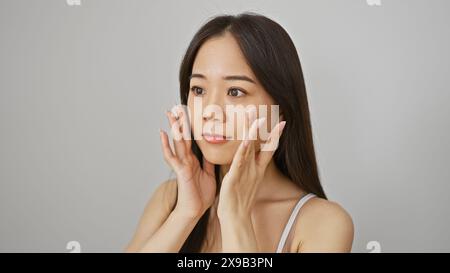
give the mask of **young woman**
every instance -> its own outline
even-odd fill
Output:
[[[295,46],[287,33],[280,25],[268,18],[257,14],[246,13],[235,16],[226,15],[215,17],[204,25],[195,35],[189,46],[182,62],[179,76],[181,101],[189,111],[167,112],[174,139],[172,149],[166,132],[160,131],[164,158],[176,174],[176,178],[162,183],[155,192],[148,203],[134,236],[127,248],[126,252],[350,252],[353,239],[353,223],[348,213],[337,203],[328,201],[320,183],[313,142],[307,98],[301,66]],[[273,111],[249,111],[242,117],[234,120],[225,109],[230,106],[259,106],[278,106],[280,122],[274,122]],[[258,130],[265,127],[270,135],[264,140]],[[209,105],[218,106],[225,114],[210,110]],[[266,145],[275,143],[277,149],[262,149]],[[187,122],[192,132],[181,126]],[[197,103],[199,99],[202,103],[200,110]]]

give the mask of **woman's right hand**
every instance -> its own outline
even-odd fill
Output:
[[[203,156],[203,169],[197,158],[193,153],[191,149],[192,141],[190,136],[186,137],[188,134],[182,130],[183,123],[189,127],[189,124],[185,110],[178,108],[178,121],[171,111],[166,112],[170,125],[173,136],[174,152],[170,146],[168,136],[165,131],[160,130],[160,135],[164,157],[165,160],[176,174],[178,191],[176,208],[173,210],[184,216],[192,218],[200,218],[206,210],[212,205],[215,199],[216,189],[216,184],[214,168],[214,164],[210,163]]]

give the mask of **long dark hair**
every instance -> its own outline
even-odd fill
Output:
[[[197,52],[204,42],[213,37],[222,35],[226,32],[231,33],[236,40],[248,64],[261,84],[279,106],[280,111],[286,121],[286,125],[273,158],[276,165],[282,173],[305,191],[326,199],[319,177],[314,149],[307,97],[301,65],[296,49],[288,34],[279,24],[264,16],[252,13],[245,13],[234,16],[230,15],[223,15],[215,17],[202,26],[192,39],[182,61],[179,75],[181,103],[187,105],[190,86],[190,77]],[[209,208],[200,219],[179,252],[199,252],[205,239],[210,209]],[[203,156],[197,144],[193,141],[192,150],[201,164]],[[216,164],[215,169],[218,193],[220,185],[220,166]]]

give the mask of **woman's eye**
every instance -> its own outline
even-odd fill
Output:
[[[228,91],[228,95],[235,97],[240,97],[245,95],[245,92],[244,92],[237,88],[230,88]]]
[[[191,87],[191,91],[193,92],[195,96],[200,96],[204,94],[204,90],[201,88],[196,86],[192,86],[194,87]]]

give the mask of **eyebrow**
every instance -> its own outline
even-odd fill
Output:
[[[244,75],[231,75],[227,76],[224,76],[223,79],[225,80],[234,81],[238,80],[243,81],[247,81],[256,84],[256,82],[249,77]],[[196,78],[206,79],[206,76],[202,75],[204,74],[195,73],[190,75],[189,79]]]

